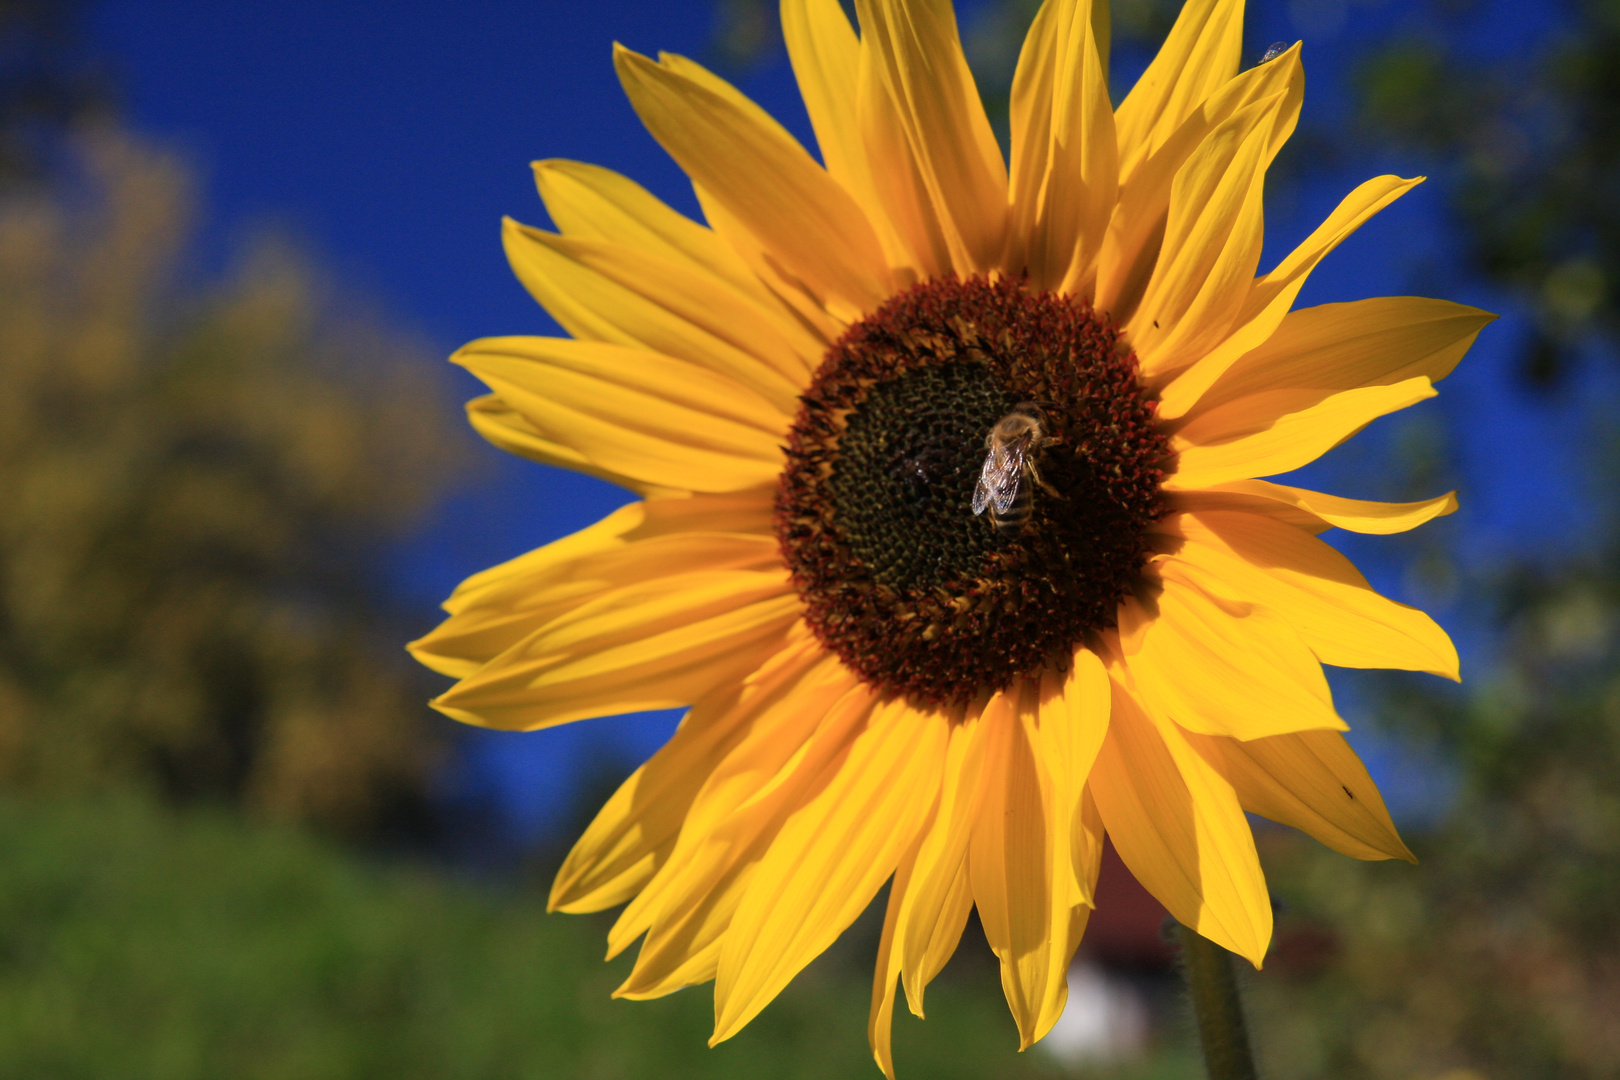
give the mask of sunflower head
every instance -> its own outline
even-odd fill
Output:
[[[1397,505],[1341,498],[1263,480],[1308,463],[1380,416],[1430,397],[1491,316],[1446,302],[1401,296],[1291,310],[1310,271],[1345,237],[1418,181],[1385,176],[1364,183],[1282,261],[1261,273],[1263,176],[1295,124],[1304,90],[1298,46],[1244,69],[1239,0],[1188,0],[1158,56],[1116,107],[1107,87],[1108,15],[1102,0],[1045,0],[1028,31],[1012,88],[1010,161],[996,147],[945,0],[857,0],[858,26],[834,0],[782,0],[782,24],[821,160],[734,88],[689,59],[615,52],[620,78],[648,129],[692,178],[706,222],[688,220],[624,177],[576,162],[542,161],[535,170],[556,233],[506,223],[514,271],[572,338],[485,338],[456,354],[492,391],[469,406],[472,424],[503,449],[619,482],[639,497],[595,526],[468,579],[446,604],[450,618],[411,648],[423,662],[459,680],[434,705],[466,722],[523,730],[643,708],[690,707],[676,734],[614,794],[564,863],[550,901],[567,912],[626,905],[609,936],[611,953],[641,944],[620,996],[646,998],[714,979],[717,1041],[736,1033],[890,883],[869,1031],[877,1061],[890,1074],[889,1021],[900,986],[914,1012],[976,909],[1025,1047],[1045,1034],[1065,1008],[1067,969],[1091,912],[1104,838],[1177,920],[1259,965],[1270,941],[1271,905],[1245,814],[1263,814],[1357,858],[1409,858],[1333,707],[1322,664],[1458,673],[1451,641],[1426,615],[1378,595],[1319,532],[1400,532],[1456,508],[1452,495]]]
[[[1148,557],[1147,528],[1160,514],[1159,486],[1169,449],[1139,380],[1135,359],[1111,324],[1076,297],[1032,290],[1018,277],[942,278],[909,287],[848,329],[832,346],[807,389],[789,435],[776,506],[776,530],[811,627],[826,645],[873,686],[926,705],[966,701],[1051,666],[1063,669],[1087,635],[1114,626],[1115,612]],[[996,425],[1022,408],[1036,424],[1034,438],[1012,451],[998,490],[1018,516],[973,513],[974,496],[996,456]]]

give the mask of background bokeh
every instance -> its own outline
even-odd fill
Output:
[[[706,989],[638,1005],[608,999],[626,966],[599,962],[605,920],[543,914],[548,874],[596,803],[669,733],[674,714],[592,721],[530,736],[459,730],[422,704],[442,684],[402,655],[460,577],[584,526],[628,498],[605,484],[505,458],[467,433],[459,406],[479,388],[442,357],[479,335],[559,332],[503,265],[499,216],[546,224],[526,163],[567,156],[622,170],[695,217],[692,192],[626,106],[611,70],[609,43],[685,53],[714,66],[810,142],[769,0],[260,5],[202,0],[0,0],[0,1076],[176,1078],[873,1076],[864,1023],[877,930],[869,915],[740,1036],[711,1052]],[[1436,400],[1380,422],[1300,476],[1305,486],[1396,500],[1461,489],[1462,511],[1405,537],[1331,536],[1383,591],[1433,612],[1463,651],[1462,687],[1415,675],[1334,674],[1336,698],[1422,865],[1355,863],[1284,830],[1258,826],[1279,917],[1272,957],[1247,983],[1263,1073],[1300,1078],[1594,1078],[1620,1076],[1620,621],[1620,352],[1620,5],[1610,0],[1252,0],[1245,50],[1303,39],[1309,80],[1303,123],[1267,183],[1267,262],[1294,246],[1356,182],[1383,171],[1431,178],[1351,239],[1314,274],[1300,305],[1400,293],[1440,296],[1502,312]],[[1198,1077],[1196,1048],[1148,907],[1116,876],[1086,949],[1061,1033],[1022,1056],[976,928],[931,995],[930,1020],[896,1019],[901,1075],[936,1077]],[[1033,0],[964,0],[957,10],[986,102],[998,117]],[[1169,0],[1115,0],[1115,99],[1142,68],[1175,14]]]

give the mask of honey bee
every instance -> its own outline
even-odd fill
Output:
[[[1001,534],[1011,536],[1021,531],[1032,514],[1034,485],[1057,497],[1063,497],[1041,479],[1035,462],[1039,451],[1053,440],[1046,434],[1041,411],[1033,402],[1019,404],[992,427],[986,439],[987,456],[984,461],[972,500],[972,511],[977,516],[989,509],[991,522]]]

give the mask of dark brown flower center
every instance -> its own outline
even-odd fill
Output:
[[[1136,360],[1108,321],[1074,298],[1030,291],[1015,279],[934,280],[906,290],[851,328],[829,351],[806,393],[791,432],[777,499],[776,527],[785,559],[807,608],[807,621],[824,643],[871,685],[925,704],[963,701],[1048,665],[1063,668],[1087,634],[1114,625],[1117,606],[1146,559],[1145,528],[1161,513],[1158,493],[1168,449],[1138,380]],[[1004,467],[993,489],[1005,498],[977,515],[972,508],[995,429]],[[1011,414],[1036,417],[1036,423],[997,424]]]

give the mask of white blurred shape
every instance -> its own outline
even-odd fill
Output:
[[[1112,976],[1096,963],[1082,960],[1075,963],[1068,972],[1069,994],[1065,1011],[1039,1045],[1054,1057],[1068,1064],[1119,1062],[1136,1058],[1143,1053],[1149,1032],[1150,1018],[1148,1006],[1141,992],[1129,982]]]

